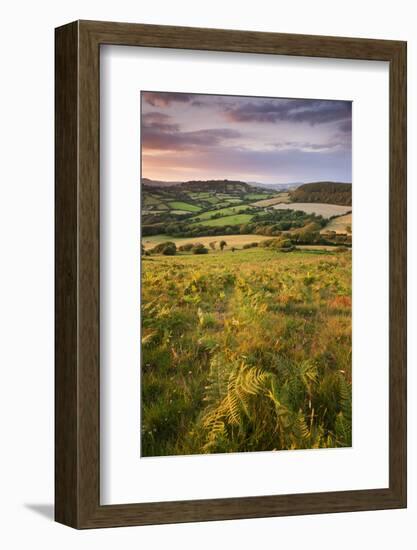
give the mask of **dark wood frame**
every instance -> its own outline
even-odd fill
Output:
[[[56,426],[55,521],[77,528],[90,528],[338,512],[398,508],[406,508],[406,42],[191,28],[103,22],[77,21],[56,29],[56,336]],[[100,505],[99,494],[99,161],[99,52],[101,44],[109,44],[331,58],[389,61],[390,95],[390,156],[389,339],[389,487],[381,489],[302,494],[118,505]]]

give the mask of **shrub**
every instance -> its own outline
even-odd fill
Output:
[[[195,243],[192,249],[192,253],[195,254],[207,254],[208,252],[208,250],[203,244],[199,243]]]
[[[164,242],[157,245],[150,251],[155,254],[171,255],[175,255],[177,251],[177,250],[176,246],[174,242],[168,241],[169,242]]]
[[[250,243],[244,244],[242,248],[244,249],[255,248],[253,247],[258,247],[258,242],[254,242]]]
[[[278,239],[267,239],[263,241],[261,241],[260,246],[262,247],[266,247],[268,248],[272,246]]]
[[[186,244],[179,246],[178,250],[182,252],[187,252],[191,251],[194,245],[193,243],[186,243]]]
[[[277,239],[267,239],[259,244],[263,247],[270,248],[274,250],[281,250],[287,252],[295,249],[293,242],[289,239],[275,238]]]
[[[278,241],[275,246],[278,248],[289,248],[293,247],[293,244],[291,240],[289,239],[284,239]]]

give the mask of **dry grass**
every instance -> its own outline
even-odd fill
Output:
[[[215,251],[205,255],[149,256],[142,257],[142,360],[141,364],[142,420],[142,456],[158,456],[229,452],[340,447],[351,446],[351,255],[317,251],[278,252],[261,247],[234,252]]]
[[[341,216],[351,211],[353,206],[345,206],[329,204],[319,203],[288,203],[286,204],[277,204],[272,207],[275,209],[289,209],[302,211],[308,214],[314,214],[323,216],[325,218],[329,218],[333,216]]]
[[[346,228],[348,225],[352,226],[352,215],[351,213],[333,219],[322,229],[321,233],[324,233],[328,231],[334,231],[337,233],[345,233],[347,232]]]
[[[280,194],[280,195],[270,199],[264,199],[256,202],[252,204],[252,206],[261,207],[265,207],[272,206],[278,204],[284,203],[288,203],[290,202],[290,198],[289,193],[285,192]]]

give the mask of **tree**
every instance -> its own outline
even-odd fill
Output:
[[[167,255],[175,255],[177,251],[177,250],[176,246],[174,242],[167,241],[159,244],[155,246],[152,250],[153,253]]]
[[[194,243],[186,243],[186,244],[179,246],[179,248],[178,250],[182,252],[187,252],[191,251],[194,245],[192,244]]]
[[[227,245],[226,241],[222,240],[221,240],[219,244],[221,251],[223,251],[223,250]]]

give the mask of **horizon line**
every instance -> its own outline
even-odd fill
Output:
[[[250,184],[275,185],[303,184],[314,183],[337,183],[353,185],[351,181],[347,181],[326,179],[318,179],[306,181],[273,182],[251,181],[246,180],[242,179],[217,178],[181,180],[172,180],[166,179],[163,180],[150,178],[145,176],[141,176],[141,180],[145,179],[150,181],[159,182],[181,183],[202,182],[212,181],[213,182],[223,182],[227,181],[232,182],[238,182]]]

